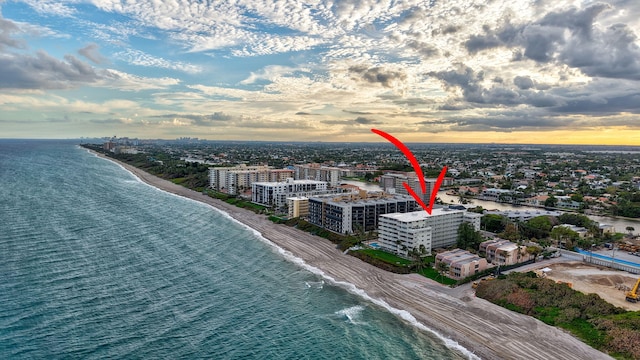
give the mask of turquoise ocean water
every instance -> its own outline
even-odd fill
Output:
[[[249,229],[240,225],[208,206],[161,191],[142,183],[131,174],[112,162],[96,157],[76,145],[78,141],[0,140],[0,359],[393,359],[461,359],[465,356],[448,348],[437,338],[339,286],[335,286],[291,261]]]

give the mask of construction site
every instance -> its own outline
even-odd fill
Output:
[[[576,290],[587,294],[594,293],[613,305],[632,311],[640,311],[640,302],[627,300],[628,294],[632,293],[635,287],[636,296],[636,301],[638,298],[637,291],[640,280],[640,276],[623,271],[610,269],[610,268],[588,264],[578,261],[562,261],[558,259],[559,261],[549,264],[542,264],[536,271],[541,277],[545,277],[555,281],[565,283],[572,288]]]

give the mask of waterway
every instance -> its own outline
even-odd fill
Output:
[[[614,225],[616,232],[626,232],[626,227],[633,227],[635,235],[636,234],[640,233],[640,219],[635,220],[633,219],[619,218],[600,216],[588,215],[589,218],[601,224],[605,224]],[[484,200],[471,199],[471,203],[466,205],[467,207],[472,206],[481,206],[485,209],[506,211],[507,210],[517,210],[521,211],[532,210],[541,210],[538,208],[529,206],[515,205]],[[359,186],[363,189],[370,191],[382,191],[380,185],[351,180],[342,180],[343,183]],[[440,190],[438,193],[438,197],[446,204],[459,204],[459,196],[448,195],[445,190]]]

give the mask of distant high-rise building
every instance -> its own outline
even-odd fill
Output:
[[[294,165],[295,175],[295,179],[300,180],[307,180],[326,181],[330,187],[335,187],[339,185],[341,179],[341,175],[342,171],[340,168],[323,166],[319,164],[300,164]]]
[[[415,172],[410,172],[406,173],[387,173],[380,176],[380,185],[384,191],[399,194],[408,195],[409,193],[405,188],[404,183],[407,183],[412,190],[422,199],[425,204],[429,204],[431,194],[435,186],[437,179],[425,178],[425,186],[426,190],[423,194],[421,187],[420,182]]]

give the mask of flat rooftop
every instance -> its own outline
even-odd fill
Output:
[[[433,217],[444,216],[451,214],[463,214],[467,211],[463,210],[455,210],[444,208],[439,208],[435,209],[432,209],[432,213],[428,214],[425,210],[421,210],[412,212],[404,213],[393,213],[382,215],[380,216],[391,218],[401,222],[408,222],[412,221],[421,220]]]

